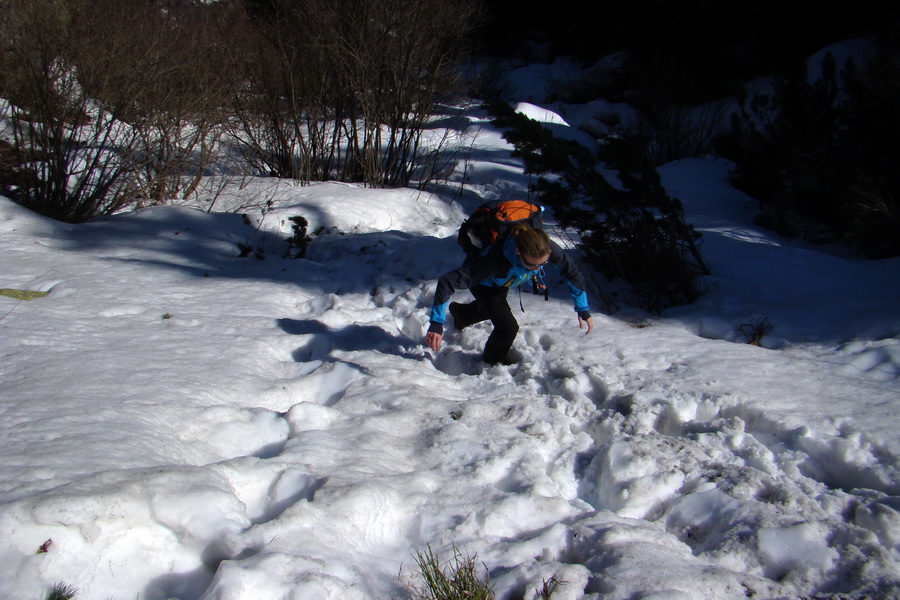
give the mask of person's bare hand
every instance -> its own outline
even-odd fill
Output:
[[[425,337],[425,344],[430,348],[435,351],[439,351],[441,346],[443,335],[433,332],[428,332]]]
[[[579,315],[578,322],[579,320],[579,329],[583,329],[586,324],[587,326],[587,330],[584,334],[589,334],[593,329],[594,325],[592,316],[586,319],[582,319]]]

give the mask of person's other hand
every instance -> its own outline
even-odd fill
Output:
[[[578,319],[579,323],[579,329],[583,329],[586,324],[587,330],[584,334],[589,334],[593,329],[594,325],[592,316],[587,318],[588,319],[583,319],[580,315]]]
[[[443,335],[435,332],[428,332],[425,337],[425,344],[430,348],[435,351],[439,351],[441,346]]]

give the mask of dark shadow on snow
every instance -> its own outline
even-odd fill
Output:
[[[413,282],[440,276],[448,254],[463,256],[453,239],[394,230],[367,232],[342,232],[332,228],[332,217],[314,207],[298,207],[293,216],[303,216],[321,224],[327,231],[321,235],[312,235],[306,258],[284,258],[290,250],[289,233],[257,228],[247,222],[242,215],[229,213],[208,213],[202,210],[170,206],[159,206],[97,219],[88,223],[73,225],[60,223],[44,235],[50,246],[65,251],[90,251],[97,259],[144,265],[211,279],[239,279],[296,283],[313,292],[340,293],[367,292],[375,282],[391,276]],[[434,270],[427,264],[413,273],[404,257],[425,257],[434,256]],[[286,218],[292,212],[285,209],[278,218]]]
[[[305,362],[330,359],[332,351],[374,351],[415,360],[424,360],[425,356],[422,352],[411,352],[408,347],[415,347],[418,343],[403,335],[394,335],[377,326],[369,325],[351,325],[338,329],[334,329],[314,319],[301,320],[288,318],[277,319],[277,323],[287,334],[294,335],[310,336],[304,343],[292,352],[293,359],[298,362]]]

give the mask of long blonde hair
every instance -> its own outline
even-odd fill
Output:
[[[516,247],[521,255],[527,256],[533,258],[538,258],[550,253],[551,248],[549,235],[543,230],[531,228],[523,224],[518,224],[512,230],[513,237],[514,235]]]

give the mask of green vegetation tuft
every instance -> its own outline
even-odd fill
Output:
[[[2,288],[0,291],[0,296],[5,296],[19,300],[31,300],[47,296],[50,292],[46,291],[35,291],[6,288]]]
[[[63,583],[56,583],[51,589],[47,597],[47,600],[74,600],[77,595],[77,590],[71,585]]]
[[[454,547],[454,558],[442,568],[440,563],[429,546],[426,550],[417,554],[417,563],[425,588],[414,590],[414,597],[418,600],[494,600],[494,595],[488,574],[484,583],[478,576],[478,570],[474,558],[465,557]]]

